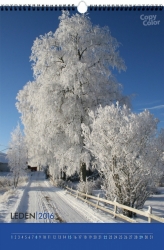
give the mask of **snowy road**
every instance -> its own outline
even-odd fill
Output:
[[[13,218],[10,222],[15,223],[26,223],[30,222],[37,223],[53,223],[72,222],[76,223],[77,222],[82,222],[80,223],[87,222],[117,222],[113,219],[111,217],[97,211],[90,207],[84,202],[78,200],[70,195],[64,190],[55,187],[49,182],[51,181],[45,180],[44,172],[33,172],[30,181],[26,187],[23,194],[18,207],[17,207],[16,211],[12,211],[14,220]],[[29,213],[34,214],[35,212],[35,218],[25,219],[14,219],[14,212],[20,213],[24,213],[22,214]],[[44,218],[41,218],[42,214],[44,214]],[[36,217],[37,212],[37,219]]]
[[[28,183],[22,183],[16,190],[10,189],[3,194],[0,194],[0,223],[6,222],[13,223],[65,223],[63,222],[70,223],[68,222],[77,223],[94,223],[98,222],[101,223],[105,222],[110,223],[124,223],[125,221],[120,220],[117,216],[114,220],[111,215],[107,213],[92,207],[83,201],[77,199],[69,194],[64,190],[53,186],[53,185],[50,181],[45,179],[44,172],[33,172]],[[152,207],[153,214],[158,215],[156,216],[164,217],[164,186],[157,189],[159,193],[148,198],[144,206],[143,211],[147,211],[149,205]],[[147,222],[147,218],[138,215],[136,218],[137,222]],[[26,213],[32,214],[31,218],[22,218]],[[18,218],[18,217],[21,213],[21,218]]]

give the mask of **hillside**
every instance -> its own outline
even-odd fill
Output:
[[[3,163],[8,163],[8,160],[6,158],[6,154],[1,152],[0,153],[0,162]]]

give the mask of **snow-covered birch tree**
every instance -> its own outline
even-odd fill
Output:
[[[108,199],[113,200],[116,198],[119,203],[132,207],[141,208],[150,193],[151,188],[154,187],[160,178],[164,168],[164,161],[163,157],[164,147],[164,130],[161,130],[158,134],[157,127],[158,120],[153,117],[153,115],[146,110],[144,112],[137,114],[132,113],[125,105],[121,108],[117,101],[116,105],[107,106],[103,108],[100,106],[95,112],[91,111],[89,114],[93,122],[90,127],[82,124],[85,147],[97,158],[97,167],[99,171],[103,176],[103,188],[105,191]],[[133,215],[130,212],[126,211],[129,216]]]
[[[64,11],[59,18],[60,21],[59,26],[55,33],[50,32],[36,39],[32,47],[32,53],[30,59],[33,62],[32,67],[34,74],[34,81],[27,83],[23,90],[19,91],[17,98],[18,101],[17,106],[22,115],[22,121],[24,125],[28,144],[32,147],[31,152],[35,152],[37,158],[37,154],[42,162],[51,165],[56,173],[67,166],[67,174],[71,174],[77,171],[81,168],[89,167],[90,161],[90,155],[88,151],[84,149],[83,139],[81,135],[81,124],[85,123],[87,126],[90,122],[88,114],[88,110],[95,110],[100,103],[103,106],[112,104],[118,100],[122,104],[129,104],[129,99],[122,94],[121,86],[112,75],[112,69],[125,70],[124,61],[120,58],[118,50],[119,44],[116,39],[112,37],[108,27],[100,27],[97,25],[93,25],[87,15],[83,15],[77,14],[70,17],[68,11]],[[34,142],[31,145],[30,141]]]
[[[9,144],[9,149],[7,152],[8,164],[12,173],[13,177],[13,182],[14,188],[16,188],[18,184],[20,176],[21,175],[25,173],[24,171],[27,167],[27,160],[28,156],[27,153],[27,149],[24,137],[22,134],[19,124],[18,124],[16,128],[11,134],[11,140]]]

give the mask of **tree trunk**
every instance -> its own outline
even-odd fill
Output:
[[[19,178],[19,174],[17,177],[16,184],[16,188],[18,186]]]
[[[60,175],[62,180],[66,180],[66,174],[62,169]]]
[[[14,183],[14,188],[16,188],[16,176],[14,174],[14,178],[13,185]]]
[[[81,163],[80,173],[81,177],[81,181],[87,182],[86,181],[86,163],[82,162],[84,163]]]

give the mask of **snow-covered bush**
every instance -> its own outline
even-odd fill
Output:
[[[66,181],[61,179],[55,179],[53,182],[53,184],[57,187],[63,188],[68,187],[74,189],[76,189],[76,187],[70,180]]]
[[[95,189],[101,189],[101,188],[103,184],[103,179],[99,177],[100,178],[98,178],[94,181],[95,187]]]
[[[91,112],[89,113],[93,123],[90,127],[88,126],[82,125],[84,138],[85,147],[97,158],[99,171],[103,178],[103,184],[102,188],[106,193],[106,197],[111,200],[117,199],[118,202],[125,205],[138,208],[142,207],[150,193],[150,190],[154,187],[161,176],[162,170],[163,172],[164,162],[162,157],[164,150],[164,130],[161,130],[158,134],[157,127],[158,120],[153,117],[147,110],[139,114],[134,114],[124,105],[122,109],[117,102],[116,105],[107,106],[103,108],[100,106],[96,112]],[[129,217],[132,214],[127,213]]]
[[[64,180],[60,179],[55,179],[53,182],[56,187],[59,187],[64,188],[66,186],[66,182]]]
[[[14,187],[14,180],[11,172],[10,174],[9,174],[6,176],[0,176],[0,188]],[[19,177],[19,181],[18,185],[25,182],[28,182],[29,178],[29,176],[25,174],[24,175],[20,175]]]
[[[22,174],[24,175],[20,176],[19,180],[19,184],[20,183],[28,182],[29,180],[29,175],[27,174]]]
[[[72,181],[69,180],[65,182],[65,186],[67,186],[67,187],[75,189],[75,186]]]
[[[87,193],[86,192],[91,195],[92,195],[92,192],[95,188],[95,182],[93,181],[85,181],[87,182],[81,181],[77,186],[77,190],[83,193]]]
[[[67,180],[72,182],[76,182],[80,180],[80,177],[78,173],[76,171],[74,174],[68,177],[67,176]]]
[[[11,177],[7,176],[0,176],[0,188],[2,188],[7,187],[12,185],[12,181]]]

